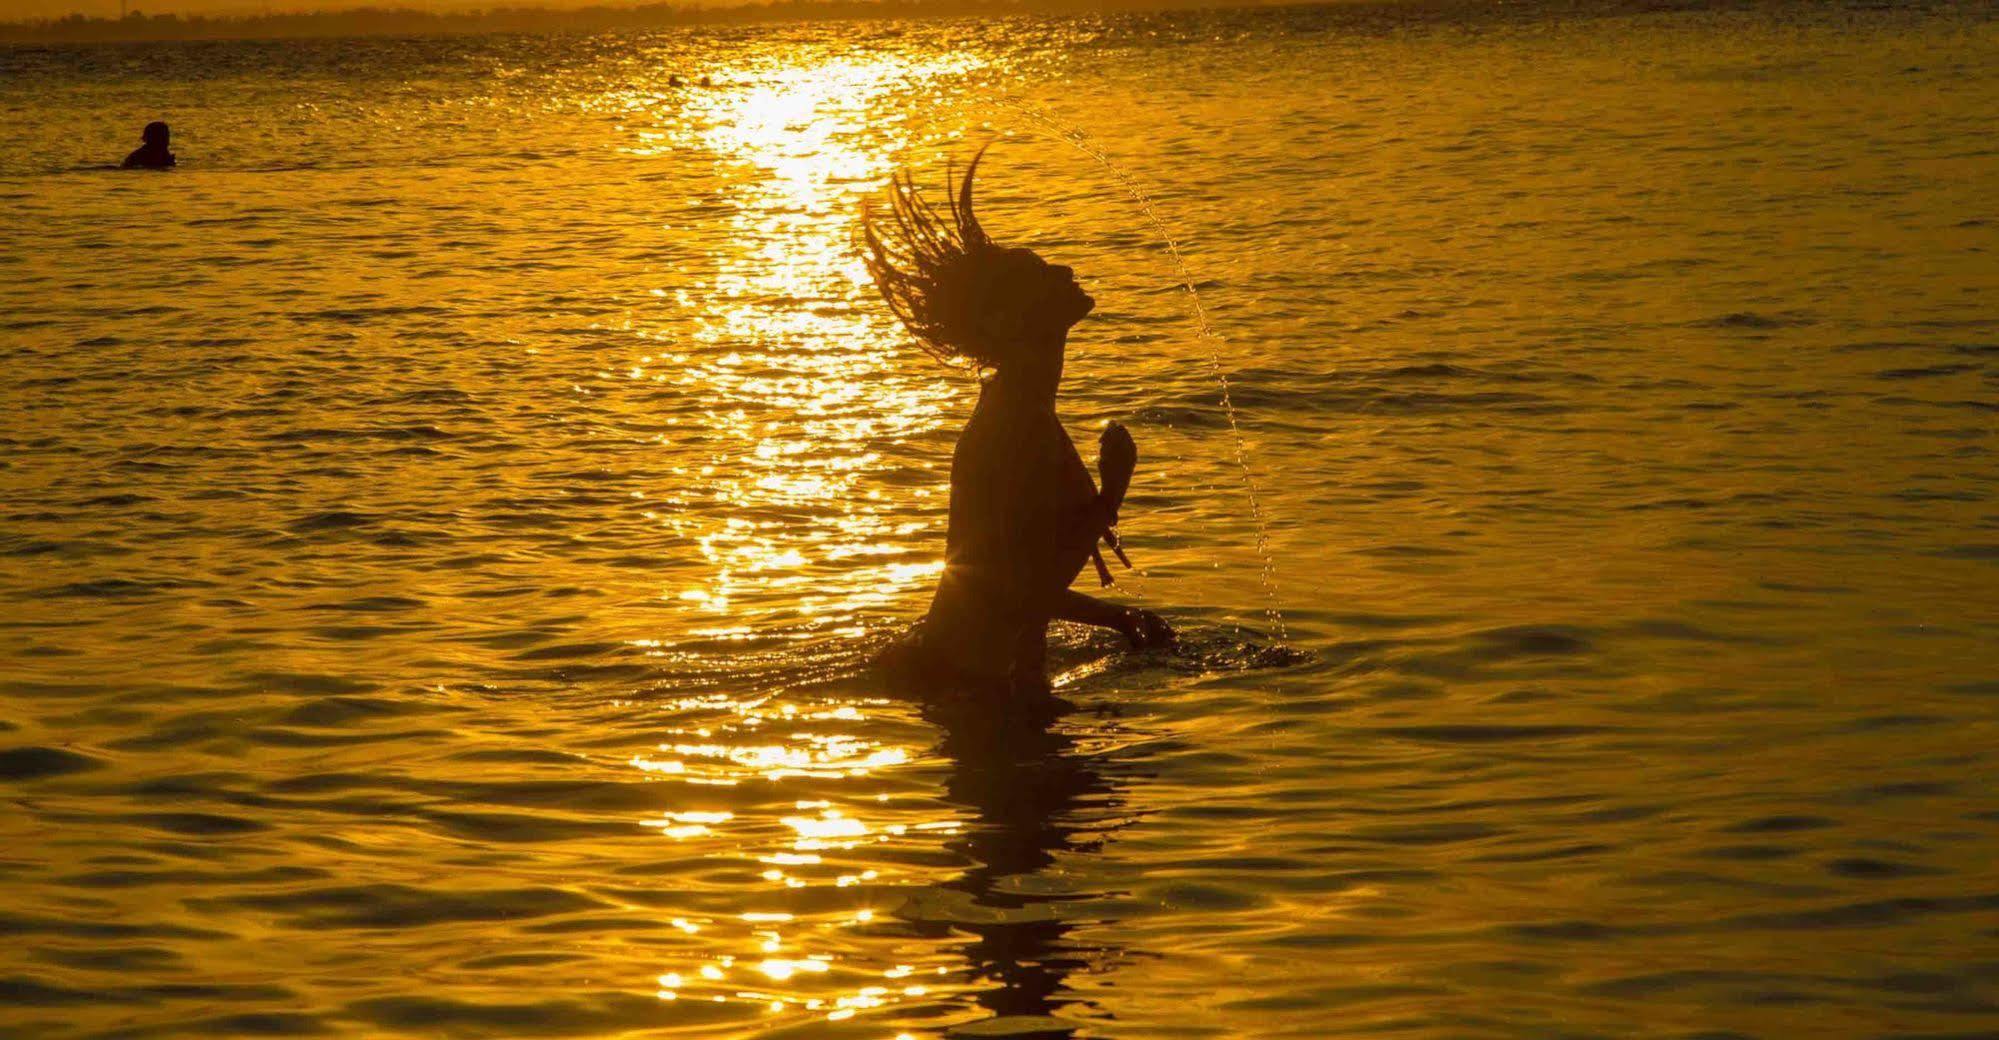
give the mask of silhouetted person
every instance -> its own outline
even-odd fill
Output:
[[[893,182],[889,215],[869,214],[864,224],[868,266],[880,292],[923,349],[946,363],[972,365],[982,377],[981,398],[954,451],[944,571],[926,616],[883,660],[889,669],[983,690],[1047,691],[1044,663],[1047,625],[1055,618],[1118,630],[1136,647],[1171,644],[1173,631],[1157,614],[1100,600],[1068,588],[1086,563],[1096,557],[1099,539],[1110,541],[1136,462],[1136,446],[1122,425],[1110,423],[1101,438],[1097,487],[1055,413],[1068,331],[1095,306],[1068,267],[1051,265],[1026,248],[1003,248],[987,237],[973,212],[973,182],[980,156],[975,156],[943,216],[920,196],[907,173]]]
[[[127,156],[122,165],[125,169],[137,168],[160,169],[172,167],[176,164],[175,156],[169,149],[170,130],[167,123],[155,120],[145,127],[142,136],[142,145]]]

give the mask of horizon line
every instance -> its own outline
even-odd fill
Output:
[[[1813,0],[755,0],[711,4],[653,0],[635,4],[598,3],[572,7],[526,4],[438,11],[382,6],[280,12],[148,15],[136,10],[118,18],[74,13],[58,17],[0,21],[0,43],[80,43],[223,39],[339,38],[378,35],[449,35],[561,29],[593,31],[686,25],[825,20],[879,20],[1015,15],[1071,15],[1334,7],[1358,14],[1373,10],[1476,12],[1492,17],[1516,17],[1531,10],[1559,9],[1603,14],[1785,5]],[[1910,7],[1932,6],[1917,0]]]

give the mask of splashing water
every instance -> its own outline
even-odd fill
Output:
[[[1219,398],[1231,435],[1235,462],[1240,472],[1255,530],[1255,548],[1260,561],[1259,577],[1265,600],[1264,612],[1280,644],[1288,643],[1288,633],[1276,584],[1274,557],[1269,545],[1268,525],[1249,458],[1248,448],[1232,398],[1231,385],[1222,363],[1222,337],[1214,330],[1193,277],[1175,237],[1160,216],[1150,196],[1129,172],[1108,156],[1083,130],[1067,125],[1036,106],[1000,92],[996,101],[1003,107],[1029,119],[1092,159],[1113,177],[1140,210],[1163,242],[1194,312],[1198,336],[1206,346],[1210,370],[1219,388]]]

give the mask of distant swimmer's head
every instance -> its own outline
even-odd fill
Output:
[[[867,266],[882,296],[925,351],[949,363],[969,362],[981,368],[1004,369],[1024,361],[1059,360],[1064,333],[1091,310],[1095,301],[1080,288],[1070,267],[1049,264],[1029,249],[1003,247],[989,239],[973,211],[973,185],[981,148],[949,201],[948,214],[941,214],[923,198],[906,172],[892,182],[887,214],[871,208],[862,224]]]
[[[170,132],[168,124],[162,121],[155,121],[146,125],[142,133],[142,142],[147,145],[162,148],[168,147],[170,143]]]

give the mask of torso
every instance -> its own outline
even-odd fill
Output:
[[[1011,675],[1024,641],[1038,644],[1049,618],[1021,602],[1025,590],[1041,590],[1042,585],[1066,586],[1074,571],[1063,573],[1056,549],[1066,524],[1095,496],[1095,485],[1052,407],[1013,401],[989,389],[982,397],[954,452],[951,503],[945,569],[924,624],[922,638],[936,658],[958,670],[1000,679]]]

